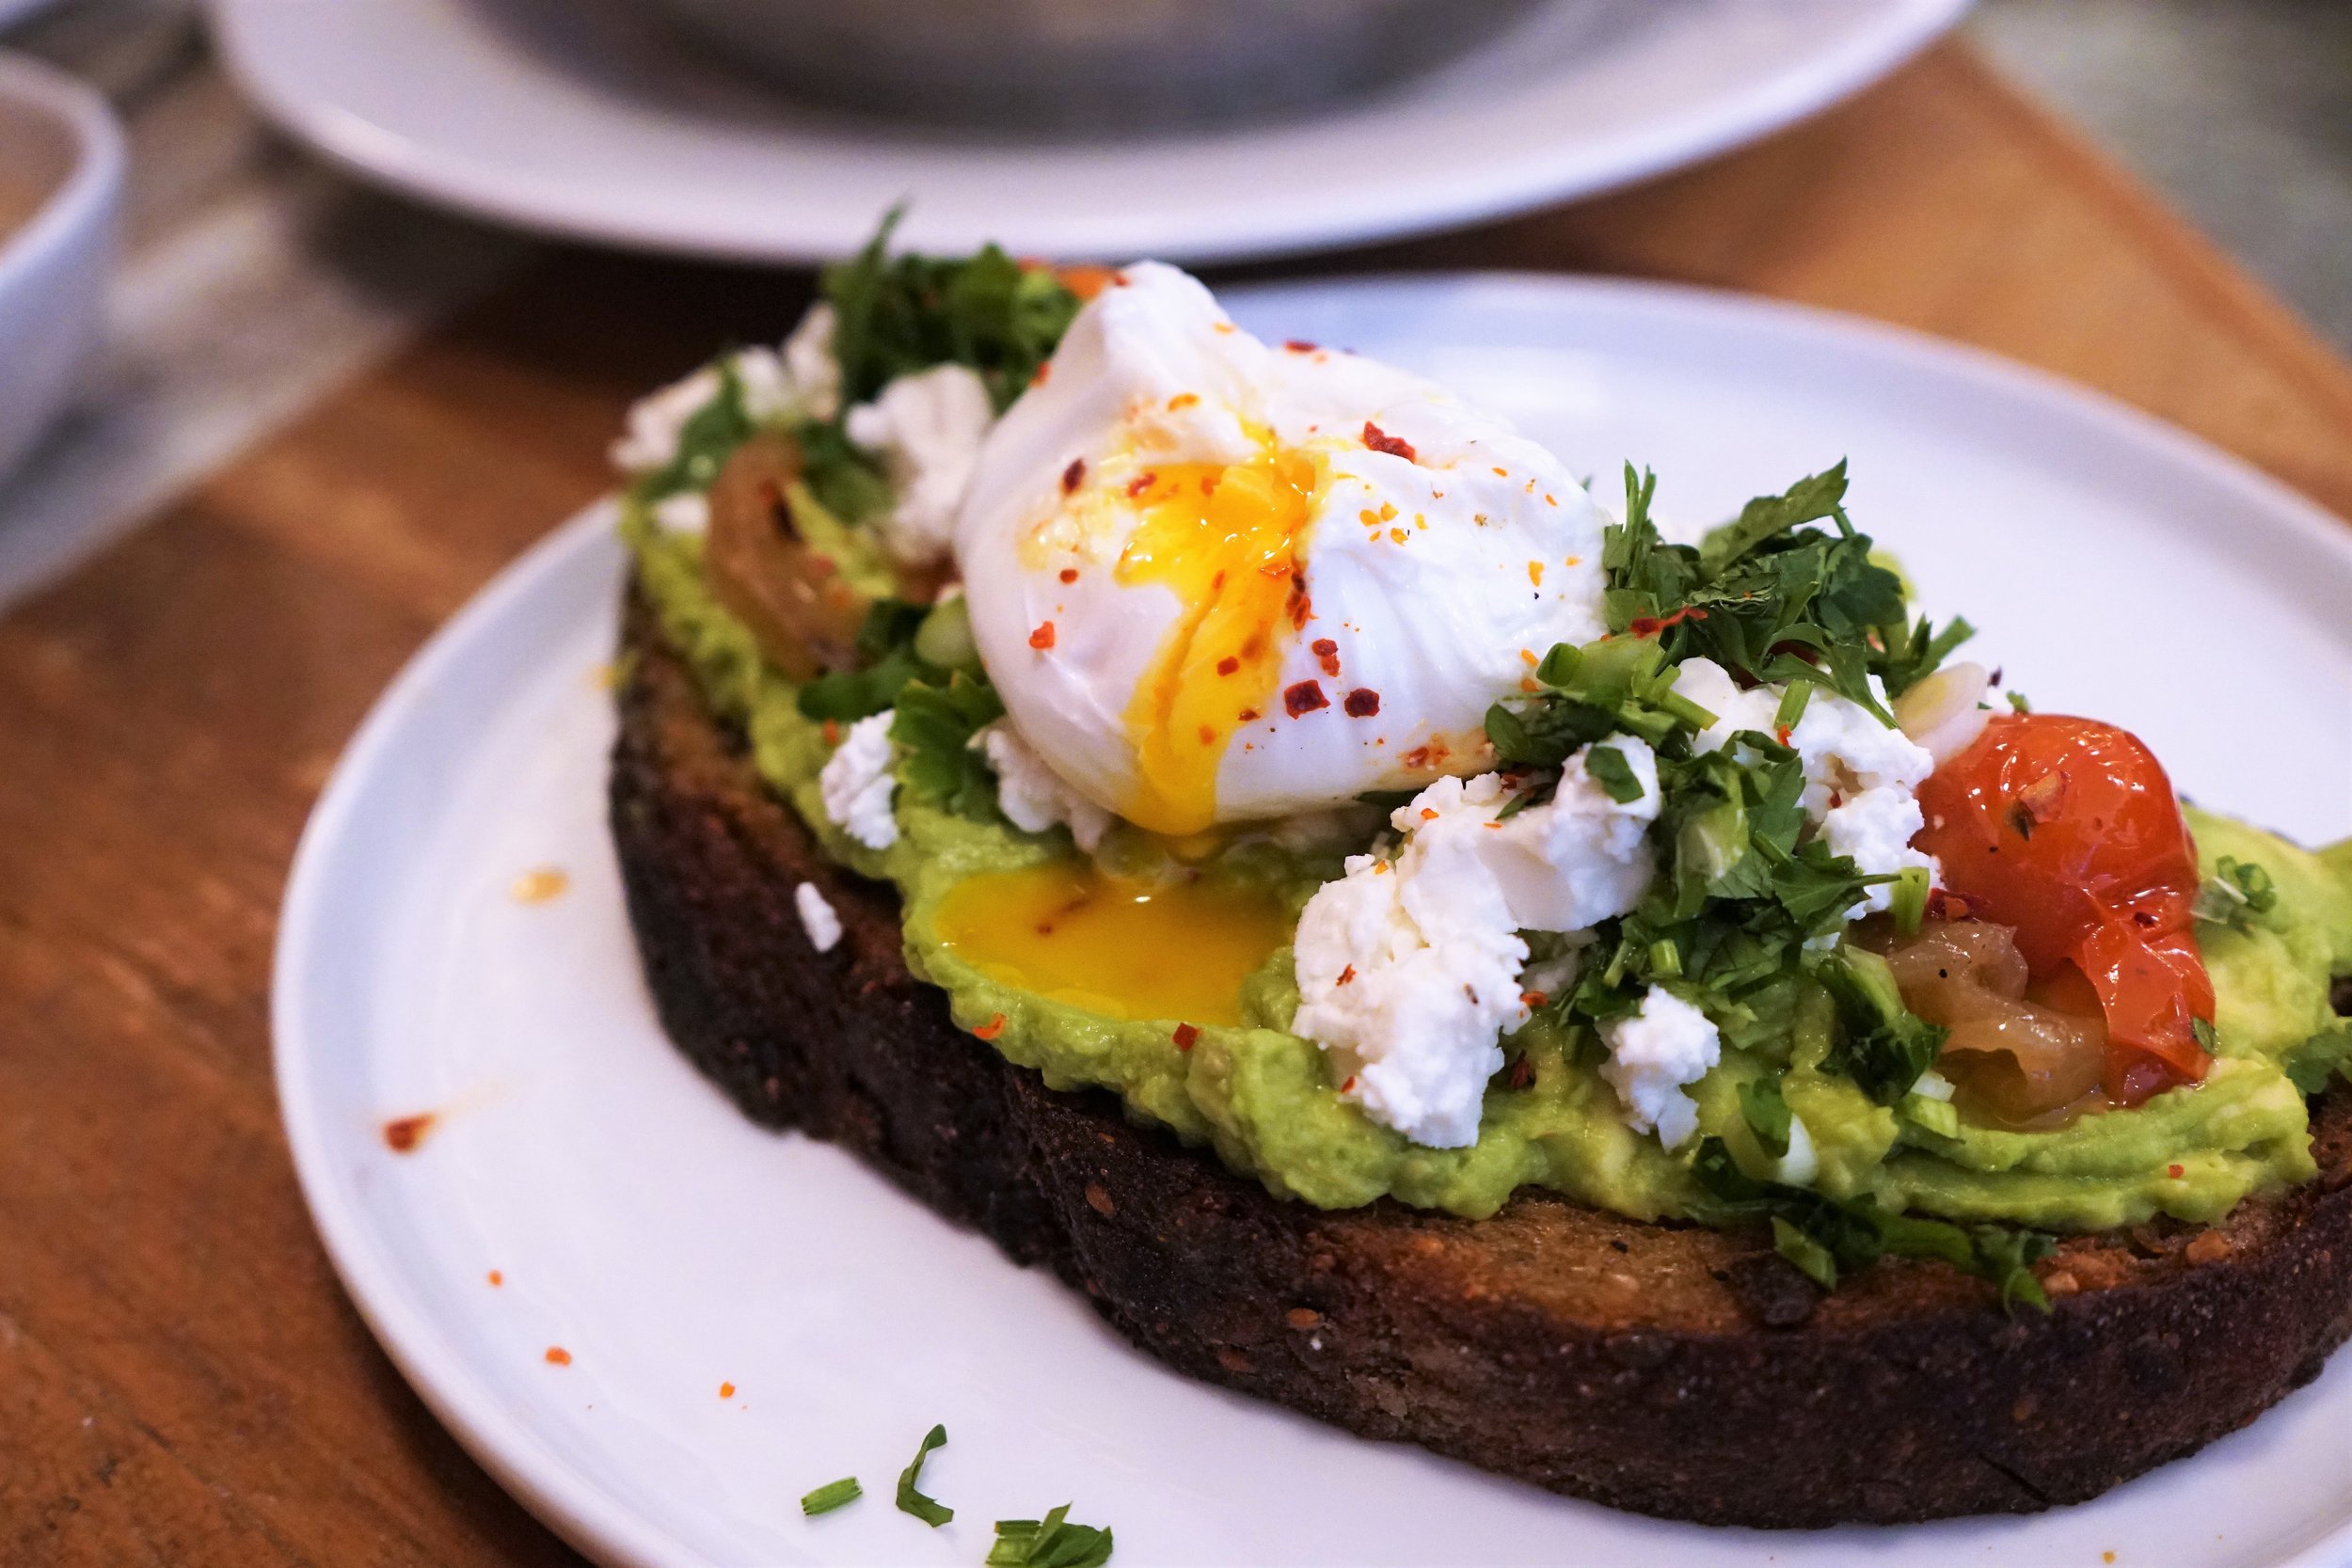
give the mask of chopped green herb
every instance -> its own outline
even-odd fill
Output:
[[[1961,1128],[1958,1111],[1951,1101],[1914,1092],[1906,1095],[1897,1105],[1898,1113],[1907,1121],[1937,1135],[1948,1138],[1958,1137]]]
[[[986,1568],[1100,1568],[1110,1560],[1113,1549],[1112,1530],[1067,1522],[1068,1503],[1052,1510],[1043,1520],[1010,1520],[995,1522],[996,1537],[985,1560]]]
[[[990,820],[995,811],[995,781],[985,757],[971,742],[979,730],[1004,714],[1003,703],[991,684],[958,670],[938,686],[920,679],[908,684],[898,692],[890,733],[901,749],[900,777],[911,791],[957,814],[977,820]]]
[[[2005,1308],[2022,1304],[2046,1311],[2049,1303],[2030,1266],[2050,1255],[2056,1243],[2044,1234],[1987,1225],[1967,1227],[1885,1211],[1867,1196],[1841,1201],[1810,1190],[1758,1180],[1742,1173],[1721,1138],[1708,1137],[1701,1142],[1691,1170],[1708,1197],[1699,1217],[1714,1225],[1770,1222],[1779,1252],[1825,1289],[1886,1255],[1940,1259],[1957,1269],[1997,1284]]]
[[[2207,1020],[2192,1017],[2190,1022],[2192,1036],[2199,1048],[2210,1054],[2217,1051],[2219,1038],[2217,1029]]]
[[[2006,700],[2014,713],[2024,715],[2031,712],[2031,704],[2024,693],[2012,689],[2006,693]]]
[[[1613,800],[1622,805],[1641,800],[1645,790],[1622,750],[1615,747],[1596,746],[1586,753],[1585,767],[1588,773]]]
[[[890,238],[903,214],[895,209],[857,257],[823,269],[819,289],[836,311],[833,348],[841,367],[843,405],[871,400],[891,379],[946,363],[962,364],[978,373],[999,413],[1018,397],[1052,353],[1079,308],[1078,299],[1049,268],[1023,266],[993,244],[968,257],[953,259],[889,253]]]
[[[843,1507],[862,1497],[862,1486],[854,1477],[848,1477],[819,1487],[803,1496],[801,1504],[804,1516],[816,1516]]]
[[[1931,889],[1929,872],[1925,867],[1906,867],[1899,874],[1890,890],[1890,911],[1899,934],[1906,937],[1915,935],[1921,927]]]
[[[1740,1086],[1740,1101],[1744,1119],[1764,1151],[1777,1160],[1786,1156],[1789,1148],[1793,1117],[1784,1097],[1781,1078],[1775,1074],[1750,1080]]]
[[[2192,907],[2196,920],[2242,931],[2250,929],[2255,917],[2270,913],[2277,906],[2279,894],[2270,874],[2259,864],[2223,856],[2217,862],[2215,874],[2203,879]]]
[[[1948,1032],[1907,1011],[1886,959],[1866,950],[1844,944],[1814,960],[1814,973],[1829,990],[1838,1007],[1842,1034],[1833,1059],[1872,1099],[1884,1106],[1901,1102],[1934,1059]]]
[[[729,357],[716,363],[719,388],[712,399],[688,418],[680,429],[675,451],[668,465],[635,481],[636,498],[648,504],[684,491],[707,489],[726,460],[755,428],[745,404],[742,383]]]
[[[899,1477],[896,1496],[897,1508],[915,1516],[933,1528],[946,1524],[954,1518],[954,1511],[920,1492],[918,1484],[926,1459],[931,1451],[946,1444],[947,1438],[944,1425],[934,1425],[922,1440],[916,1454]]]

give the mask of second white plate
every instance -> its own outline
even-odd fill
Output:
[[[276,119],[342,163],[421,198],[570,237],[738,260],[807,261],[844,255],[863,243],[892,201],[910,202],[903,244],[955,254],[996,239],[1017,252],[1072,260],[1230,260],[1420,231],[1593,193],[1725,150],[1808,114],[1874,80],[1952,24],[1967,0],[1550,0],[1512,32],[1434,72],[1345,109],[1272,126],[1123,141],[1004,140],[810,113],[691,58],[630,0],[210,0],[221,45],[240,82]]]
[[[304,840],[283,913],[274,1006],[281,1105],[307,1196],[349,1290],[409,1380],[473,1452],[560,1532],[612,1564],[976,1563],[995,1520],[1074,1501],[1076,1518],[1116,1528],[1120,1568],[1182,1563],[1548,1563],[1945,1568],[1959,1562],[2340,1568],[2352,1559],[2352,1362],[2344,1358],[2250,1428],[2089,1505],[2040,1516],[1779,1536],[1665,1524],[1572,1502],[1182,1379],[1116,1338],[1076,1295],[945,1224],[834,1149],[749,1125],[667,1046],[642,990],[602,812],[612,705],[596,675],[611,653],[622,554],[599,508],[534,550],[441,633],[387,695],[337,770]],[[1264,334],[1348,344],[1431,373],[1496,406],[1604,483],[1629,454],[1660,469],[1663,511],[1701,519],[1849,454],[1856,518],[1895,548],[2042,706],[2096,713],[2137,729],[2196,796],[2314,842],[2352,832],[2352,531],[2212,449],[2097,399],[1983,357],[1831,317],[1682,291],[1591,282],[1438,279],[1301,286],[1235,295],[1237,318]],[[926,1475],[959,1517],[934,1532],[891,1508],[890,1484],[933,1421],[951,1434]],[[869,1495],[841,1514],[803,1521],[796,1497],[847,1473]],[[548,866],[569,876],[561,896],[518,902],[516,879]],[[423,1112],[437,1118],[410,1153],[387,1147],[386,1122]]]

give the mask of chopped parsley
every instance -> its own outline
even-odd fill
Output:
[[[846,1506],[862,1496],[862,1486],[855,1477],[847,1477],[813,1490],[802,1497],[801,1504],[804,1516],[817,1516]]]
[[[2030,1267],[2052,1253],[2055,1242],[2042,1233],[1988,1225],[1968,1227],[1896,1212],[1865,1196],[1840,1200],[1811,1190],[1758,1180],[1742,1173],[1721,1138],[1708,1138],[1702,1143],[1692,1168],[1708,1198],[1698,1217],[1719,1226],[1763,1222],[1770,1223],[1778,1253],[1825,1290],[1834,1290],[1841,1277],[1888,1256],[1940,1259],[1960,1271],[1995,1283],[2005,1308],[2022,1305],[2048,1311],[2048,1299]]]
[[[872,399],[892,379],[946,363],[961,364],[977,372],[1000,414],[1019,396],[1055,349],[1079,309],[1079,299],[1049,268],[1023,265],[993,244],[967,258],[946,259],[889,252],[889,241],[903,210],[893,210],[857,257],[824,268],[819,289],[835,311],[834,352],[841,367],[844,406]]]
[[[1868,677],[1877,675],[1891,698],[1931,673],[1974,629],[1958,618],[1938,628],[1926,620],[1911,621],[1900,577],[1873,560],[1871,538],[1855,531],[1844,511],[1847,468],[1843,461],[1776,496],[1759,497],[1696,547],[1665,543],[1649,514],[1656,476],[1626,467],[1627,518],[1607,530],[1603,560],[1609,581],[1604,603],[1610,631],[1659,639],[1671,661],[1706,656],[1743,681],[1820,683],[1892,722]],[[1811,525],[1832,522],[1835,532]]]
[[[2225,855],[2217,861],[2214,874],[2203,880],[2193,903],[2193,915],[2198,921],[2241,931],[2250,930],[2254,918],[2270,913],[2277,906],[2279,895],[2273,879],[2262,865]]]
[[[716,395],[686,420],[680,429],[675,452],[667,465],[636,480],[633,492],[641,501],[650,504],[682,492],[707,490],[730,454],[757,429],[746,406],[743,385],[730,358],[720,358],[715,367],[720,386]]]
[[[954,1511],[919,1491],[918,1484],[926,1459],[931,1451],[946,1444],[947,1438],[944,1425],[935,1425],[922,1439],[917,1452],[898,1479],[896,1495],[896,1507],[935,1528],[953,1520]]]
[[[1069,1503],[1053,1509],[1042,1520],[1007,1520],[995,1522],[996,1537],[985,1560],[986,1568],[1100,1568],[1110,1560],[1113,1549],[1112,1530],[1067,1522]]]

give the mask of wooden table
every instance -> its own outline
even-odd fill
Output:
[[[725,342],[775,338],[800,309],[805,279],[579,253],[564,253],[201,485],[72,579],[0,624],[0,1563],[459,1564],[573,1560],[457,1449],[380,1354],[330,1274],[297,1194],[272,1100],[266,1001],[275,915],[297,831],[337,752],[374,696],[423,637],[510,557],[608,485],[602,452],[630,398]],[[1938,50],[1856,103],[1750,150],[1630,193],[1490,228],[1279,270],[1406,266],[1607,270],[1737,288],[1861,312],[1986,346],[2096,385],[2231,448],[2338,512],[2352,515],[2352,371],[2148,196],[1955,44]]]

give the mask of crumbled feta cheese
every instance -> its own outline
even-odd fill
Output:
[[[722,378],[716,366],[706,366],[632,405],[627,416],[624,436],[610,448],[611,460],[625,472],[641,473],[660,469],[675,459],[683,429],[691,417],[722,392]]]
[[[1320,888],[1304,910],[1294,943],[1301,1002],[1292,1027],[1333,1054],[1344,1076],[1342,1092],[1373,1117],[1418,1143],[1439,1148],[1466,1147],[1476,1142],[1486,1081],[1504,1065],[1499,1033],[1526,1017],[1516,981],[1528,954],[1496,879],[1462,833],[1416,832],[1393,863],[1364,855],[1349,859],[1345,877]]]
[[[837,912],[814,883],[802,881],[795,889],[794,902],[806,934],[814,949],[820,953],[828,952],[842,939],[843,927]]]
[[[1573,932],[1630,911],[1641,900],[1656,872],[1645,832],[1661,811],[1656,753],[1637,737],[1614,736],[1580,751],[1567,760],[1552,801],[1529,808],[1481,832],[1478,847],[1504,888],[1517,926],[1531,930]],[[1596,750],[1613,750],[1623,755],[1643,792],[1635,800],[1619,803],[1587,771],[1588,757]]]
[[[1693,738],[1692,747],[1699,753],[1710,752],[1727,745],[1733,734],[1744,730],[1772,735],[1783,688],[1763,685],[1743,691],[1721,666],[1705,657],[1692,657],[1677,666],[1674,691],[1715,715],[1717,721]]]
[[[998,779],[998,807],[1013,825],[1026,832],[1044,832],[1058,825],[1067,825],[1079,848],[1091,854],[1112,824],[1112,814],[1071,788],[1005,721],[1000,721],[982,729],[972,742],[982,749]]]
[[[782,354],[760,346],[741,350],[725,361],[739,387],[744,411],[754,421],[769,421],[797,412],[818,419],[831,419],[839,404],[840,371],[832,350],[834,317],[831,306],[822,303],[811,308],[785,343]],[[691,418],[722,393],[723,382],[720,365],[707,365],[634,404],[628,414],[625,436],[611,448],[611,460],[624,471],[637,475],[666,467],[676,456],[683,430]]]
[[[820,771],[818,782],[826,816],[857,842],[874,849],[886,848],[897,841],[898,830],[892,805],[898,781],[892,772],[893,746],[889,733],[896,710],[886,710],[853,723]]]
[[[1786,739],[1798,752],[1806,782],[1800,803],[1834,852],[1851,857],[1864,874],[1882,875],[1917,866],[1938,875],[1936,862],[1909,843],[1924,824],[1915,793],[1936,765],[1930,750],[1850,700],[1817,687]],[[1742,729],[1772,734],[1786,686],[1765,685],[1741,691],[1726,672],[1710,660],[1693,657],[1680,665],[1674,690],[1717,715],[1717,721],[1693,739],[1694,751],[1714,752]],[[1871,889],[1847,914],[1850,920],[1890,906],[1893,888],[1883,884]]]
[[[1347,876],[1318,890],[1302,913],[1294,950],[1302,1003],[1291,1027],[1332,1053],[1348,1077],[1343,1092],[1375,1118],[1432,1148],[1473,1144],[1486,1081],[1502,1064],[1499,1035],[1526,1021],[1522,976],[1530,954],[1520,929],[1577,931],[1634,907],[1655,872],[1644,834],[1660,809],[1655,755],[1639,740],[1620,738],[1597,743],[1622,752],[1644,792],[1620,805],[1586,771],[1589,748],[1570,758],[1555,800],[1500,819],[1511,795],[1500,774],[1439,778],[1391,816],[1405,846],[1393,862],[1362,855],[1347,861]],[[1572,955],[1556,984],[1573,980]]]
[[[894,495],[894,509],[880,524],[885,545],[898,560],[912,566],[934,563],[948,554],[956,515],[994,415],[988,390],[976,372],[961,365],[945,364],[890,381],[873,402],[851,407],[843,427],[851,441],[880,455]]]
[[[703,492],[680,491],[656,503],[652,509],[653,518],[659,526],[673,532],[700,534],[707,531],[709,519],[708,497]]]
[[[1663,989],[1654,987],[1645,993],[1636,1014],[1602,1023],[1599,1032],[1612,1055],[1599,1069],[1623,1104],[1625,1121],[1639,1132],[1655,1131],[1666,1148],[1677,1148],[1697,1132],[1697,1105],[1683,1090],[1718,1063],[1721,1041],[1716,1027],[1698,1007]]]
[[[813,420],[829,420],[839,412],[842,373],[833,348],[836,319],[833,305],[821,301],[811,306],[783,343],[782,363],[801,411]]]
[[[1931,857],[1910,845],[1925,822],[1915,793],[1936,766],[1931,752],[1855,703],[1825,691],[1816,690],[1788,739],[1799,753],[1807,782],[1801,803],[1835,852],[1851,857],[1863,873],[1876,876],[1921,866],[1933,878],[1941,870]],[[1891,906],[1892,885],[1871,887],[1847,915],[1850,920]]]

